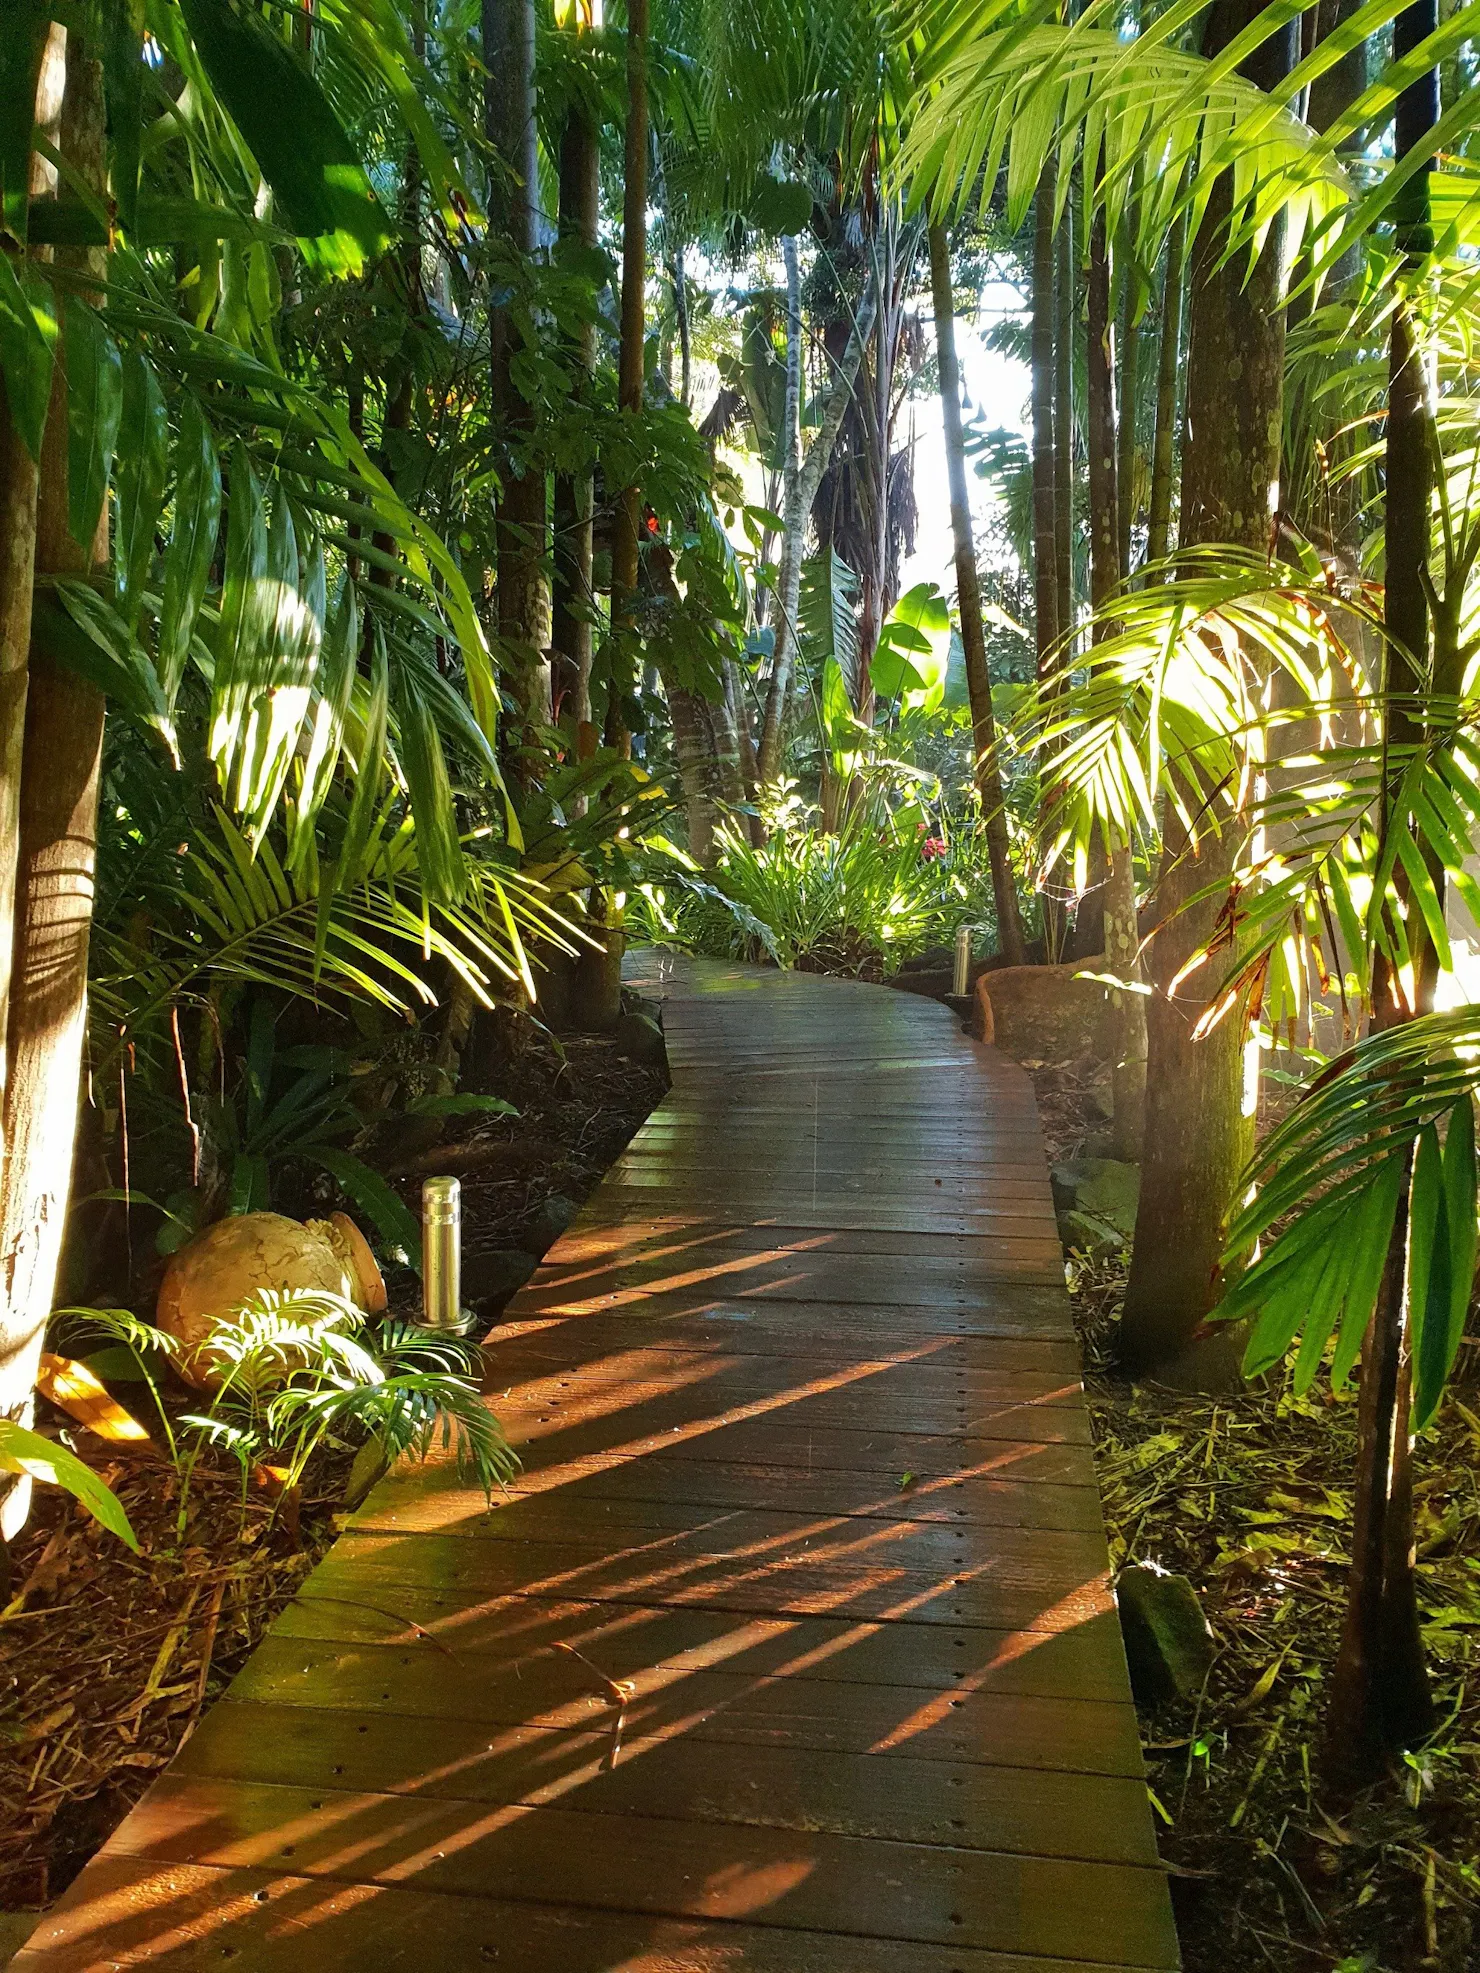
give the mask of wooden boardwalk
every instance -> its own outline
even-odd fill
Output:
[[[1030,1973],[1176,1968],[1176,1942],[1141,1772],[1038,1123],[1023,1072],[964,1039],[948,1010],[918,998],[811,977],[641,955],[641,982],[664,999],[675,1086],[492,1336],[492,1396],[526,1462],[513,1497],[489,1510],[442,1466],[403,1472],[381,1487],[168,1771],[14,1963],[14,1973],[134,1967],[306,1973]]]

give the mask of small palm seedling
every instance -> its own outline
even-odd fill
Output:
[[[393,1320],[372,1329],[362,1311],[345,1299],[323,1291],[262,1291],[212,1329],[187,1366],[213,1393],[208,1407],[181,1420],[202,1443],[228,1450],[241,1466],[244,1486],[255,1468],[271,1462],[278,1470],[282,1493],[291,1494],[317,1451],[330,1446],[361,1448],[350,1492],[362,1494],[376,1475],[404,1454],[424,1459],[439,1445],[455,1453],[460,1473],[489,1492],[513,1475],[518,1462],[478,1390],[478,1347],[449,1338],[426,1338],[408,1324]]]

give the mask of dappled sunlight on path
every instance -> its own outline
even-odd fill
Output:
[[[650,956],[641,963],[644,989],[664,1000],[675,1087],[489,1339],[489,1396],[525,1461],[516,1483],[490,1505],[438,1460],[385,1481],[176,1760],[16,1963],[16,1973],[241,1964],[259,1973],[502,1966],[535,1973],[1054,1973],[1175,1968],[1176,1948],[1143,1785],[1036,1112],[1022,1072],[966,1040],[943,1007],[846,983]]]

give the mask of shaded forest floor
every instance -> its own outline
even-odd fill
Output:
[[[351,1450],[314,1458],[299,1499],[285,1507],[242,1477],[228,1456],[206,1453],[197,1465],[182,1505],[180,1478],[160,1452],[119,1454],[41,1403],[43,1430],[71,1429],[79,1453],[97,1466],[123,1501],[144,1552],[136,1557],[54,1489],[40,1489],[29,1526],[9,1551],[10,1585],[0,1588],[0,1912],[33,1912],[59,1894],[122,1819],[300,1586],[338,1533]],[[663,1094],[667,1074],[623,1059],[609,1039],[576,1036],[556,1043],[525,1021],[516,1047],[498,1046],[481,1086],[516,1105],[516,1119],[458,1119],[432,1157],[437,1169],[462,1170],[466,1256],[464,1299],[489,1324]],[[389,1278],[393,1305],[417,1313],[417,1280],[408,1270]],[[388,1155],[382,1166],[417,1211],[420,1174],[395,1173]],[[167,1397],[168,1408],[188,1412],[199,1400],[182,1387]]]
[[[1392,1782],[1353,1803],[1328,1794],[1320,1781],[1327,1688],[1340,1631],[1349,1554],[1356,1415],[1355,1389],[1334,1397],[1324,1386],[1298,1401],[1281,1378],[1214,1399],[1131,1385],[1114,1372],[1114,1345],[1128,1271],[1128,1254],[1070,1257],[1070,1286],[1082,1347],[1113,1564],[1153,1562],[1192,1581],[1212,1629],[1217,1655],[1201,1697],[1142,1714],[1142,1734],[1162,1853],[1169,1866],[1186,1973],[1269,1968],[1274,1973],[1470,1973],[1480,1960],[1480,1339],[1470,1339],[1439,1421],[1419,1443],[1417,1477],[1421,1612],[1440,1728]],[[1093,1152],[1103,1123],[1091,1091],[1060,1071],[1035,1076],[1053,1157]]]

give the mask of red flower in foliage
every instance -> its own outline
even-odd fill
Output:
[[[944,839],[938,836],[927,836],[920,846],[922,858],[928,862],[944,857],[947,851],[947,845]]]

